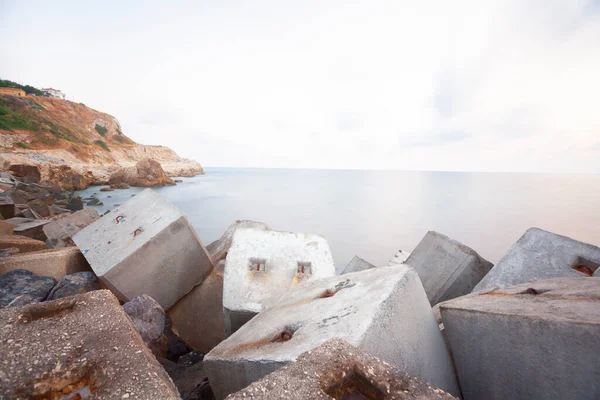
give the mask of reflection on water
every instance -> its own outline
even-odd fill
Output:
[[[186,179],[176,186],[155,189],[185,213],[206,245],[219,237],[232,222],[238,219],[250,219],[268,223],[273,229],[321,234],[328,239],[337,267],[342,268],[356,254],[377,265],[384,264],[400,249],[411,251],[428,230],[435,230],[456,239],[473,248],[490,261],[496,262],[528,227],[535,226],[600,246],[600,175],[560,175],[485,173],[381,171],[250,169],[206,168],[207,175]],[[142,188],[102,192],[96,187],[79,192],[86,196],[95,193],[106,205],[97,208],[101,212],[125,201]]]

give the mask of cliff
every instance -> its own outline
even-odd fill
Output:
[[[124,134],[117,119],[111,115],[94,110],[82,104],[53,98],[28,96],[22,97],[0,95],[0,164],[6,165],[20,163],[40,166],[42,173],[56,166],[66,165],[82,175],[93,175],[92,182],[101,183],[107,181],[111,173],[122,167],[132,166],[144,158],[150,158],[159,162],[168,176],[193,176],[204,173],[200,164],[196,161],[179,157],[175,152],[165,146],[152,146],[137,144]]]

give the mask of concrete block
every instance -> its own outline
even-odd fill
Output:
[[[72,214],[43,226],[43,230],[48,240],[51,247],[55,248],[71,246],[75,245],[72,240],[72,236],[99,218],[97,211],[92,208],[86,208]]]
[[[249,220],[239,220],[228,227],[224,234],[216,241],[211,243],[206,247],[215,265],[220,261],[225,259],[232,242],[234,233],[240,228],[251,228],[267,230],[271,229],[266,224]]]
[[[415,269],[421,279],[431,305],[470,293],[473,289],[490,270],[493,264],[483,258],[476,252],[470,248],[444,235],[433,231],[429,231],[406,260],[405,264]]]
[[[574,278],[557,278],[533,282],[447,302],[440,307],[447,337],[453,353],[463,393],[465,399],[597,399],[600,392],[600,364],[597,359],[600,352],[600,279],[585,277]]]
[[[137,296],[147,294],[157,301],[166,310],[204,279],[213,267],[210,257],[184,214],[151,189],[146,189],[125,203],[83,229],[73,236],[73,241],[79,247],[94,271],[104,284],[123,300],[128,301]]]
[[[206,354],[225,338],[225,326],[223,310],[223,275],[214,270],[189,293],[183,297],[172,307],[167,311],[167,315],[172,319],[173,329],[178,336],[195,349]]]
[[[218,398],[222,398],[241,389],[283,366],[296,360],[302,353],[312,350],[330,339],[341,338],[407,373],[455,395],[460,394],[450,358],[420,280],[415,271],[405,266],[376,268],[360,272],[320,279],[302,284],[272,299],[265,305],[265,309],[205,356],[204,363],[212,387]]]
[[[328,242],[321,236],[312,234],[281,232],[268,230],[245,228],[236,229],[225,263],[223,304],[225,316],[225,326],[228,336],[263,309],[263,303],[270,298],[285,292],[303,282],[335,275],[335,268]]]
[[[530,228],[511,248],[507,253],[492,269],[472,291],[477,291],[496,286],[502,288],[543,279],[559,277],[573,277],[590,276],[596,272],[600,263],[600,248],[596,246],[577,241],[570,238],[536,228]]]
[[[66,275],[84,271],[91,271],[90,266],[76,246],[71,248],[55,249],[51,249],[25,253],[21,253],[9,256],[0,257],[0,275],[16,269],[23,269],[31,271],[40,276],[49,276],[59,281]]]
[[[9,223],[5,221],[0,220],[0,235],[12,235],[14,230],[14,225]]]
[[[385,266],[395,266],[404,264],[406,260],[410,256],[409,252],[403,250],[399,250],[388,262]]]
[[[353,258],[344,269],[342,273],[340,274],[343,275],[349,273],[357,272],[365,270],[372,268],[375,268],[376,266],[357,256],[354,256]]]
[[[37,251],[46,249],[46,245],[44,242],[26,237],[17,235],[0,235],[0,249],[17,248],[20,253],[24,253]]]
[[[4,361],[0,378],[0,398],[123,399],[180,399],[179,395],[171,380],[147,347],[115,297],[109,291],[101,290],[62,299],[15,308],[0,310],[0,359]]]
[[[3,219],[7,219],[15,217],[16,209],[13,199],[10,196],[6,195],[2,196],[0,196],[0,215],[1,215]]]
[[[317,399],[417,399],[456,399],[442,390],[433,388],[424,382],[392,367],[388,364],[340,339],[332,339],[313,350],[303,354],[293,363],[274,372],[244,389],[228,397],[229,400],[255,399],[274,400],[283,399],[294,400]]]
[[[48,220],[27,218],[17,217],[8,219],[4,221],[11,224],[14,226],[14,234],[28,237],[34,239],[42,241],[46,241],[46,235],[43,230],[44,226],[52,222]]]

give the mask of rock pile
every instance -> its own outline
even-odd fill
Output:
[[[597,398],[600,309],[600,248],[532,227],[494,268],[474,250],[437,232],[429,232],[413,252],[397,251],[386,266],[377,267],[357,257],[337,276],[328,244],[318,235],[274,231],[262,223],[237,220],[219,240],[205,247],[182,212],[148,189],[101,217],[84,207],[84,198],[37,184],[35,171],[15,168],[22,180],[3,172],[0,182],[0,248],[0,392],[2,398],[64,398],[259,399],[406,399]]]

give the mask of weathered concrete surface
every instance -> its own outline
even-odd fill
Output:
[[[369,269],[371,268],[375,268],[376,266],[357,256],[354,256],[353,258],[344,269],[341,274],[342,275],[349,273],[357,272]]]
[[[68,298],[21,307],[0,310],[0,359],[2,363],[0,378],[0,398],[52,398],[75,399],[77,393],[83,398],[106,399],[180,399],[177,391],[171,380],[144,343],[115,297],[106,289]]]
[[[24,253],[37,251],[46,249],[46,245],[44,242],[26,237],[18,235],[0,235],[0,249],[13,248],[18,248],[20,253]]]
[[[304,283],[269,301],[262,312],[249,321],[235,333],[212,350],[204,359],[205,368],[215,393],[219,399],[243,388],[296,359],[300,354],[313,349],[332,338],[341,338],[404,371],[453,394],[460,394],[447,350],[423,288],[416,272],[407,266],[376,268],[351,274],[326,278]]]
[[[589,272],[594,273],[600,264],[600,247],[580,242],[573,239],[536,228],[530,228],[511,248],[508,252],[492,269],[472,291],[477,291],[491,287],[498,286],[502,288],[543,279],[559,277],[573,277],[590,276],[573,268],[579,267],[583,272],[587,268]]]
[[[285,292],[301,283],[335,275],[335,268],[328,243],[322,236],[311,234],[283,232],[259,229],[241,228],[236,230],[225,263],[223,299],[225,318],[225,328],[228,335],[234,332],[248,320],[263,309],[263,303],[272,297]]]
[[[74,235],[72,239],[81,250],[96,274],[106,285],[124,301],[143,294],[147,294],[157,301],[164,309],[168,309],[178,300],[204,279],[213,267],[210,257],[184,214],[151,189],[146,189],[128,201]]]
[[[340,339],[332,339],[313,350],[302,354],[295,362],[285,366],[242,390],[227,397],[228,400],[257,399],[271,400],[282,399],[292,400],[353,398],[358,399],[455,399],[443,390],[433,388],[424,382],[396,369],[382,361]]]
[[[14,230],[14,225],[6,222],[7,221],[0,220],[0,235],[12,235]]]
[[[402,250],[399,250],[388,262],[385,266],[395,266],[402,265],[410,255],[410,253],[406,251]]]
[[[506,289],[498,289],[487,293],[446,302],[440,307],[447,337],[451,347],[465,399],[587,399],[598,398],[600,391],[600,364],[597,359],[600,352],[600,279],[587,277],[573,278],[557,278],[533,282]]]
[[[71,248],[51,249],[13,255],[4,257],[0,257],[0,275],[16,269],[23,269],[31,271],[40,276],[49,276],[59,281],[66,275],[84,271],[91,271],[90,267],[78,248],[72,246]]]
[[[206,247],[215,265],[221,260],[225,260],[233,239],[233,236],[237,229],[242,228],[252,228],[266,230],[271,229],[266,224],[259,222],[248,220],[238,220],[230,226],[221,237],[221,238],[216,241],[211,243]]]
[[[100,290],[101,288],[99,280],[93,272],[85,271],[83,272],[78,272],[65,276],[51,291],[48,296],[47,300],[54,300],[85,293],[96,290]]]
[[[167,348],[167,338],[164,334],[165,322],[166,316],[164,311],[156,301],[147,295],[142,295],[134,298],[123,305],[123,309],[131,319],[138,332],[139,332],[144,342],[156,357],[165,357]]]
[[[50,247],[55,248],[66,247],[75,245],[72,239],[72,236],[99,218],[97,211],[92,208],[86,208],[72,214],[43,226],[43,230],[49,242]]]
[[[42,241],[46,241],[46,236],[43,230],[43,226],[52,222],[48,220],[44,220],[18,217],[13,217],[4,221],[13,225],[14,225],[14,234],[23,236]]]
[[[489,271],[494,265],[483,258],[476,252],[470,248],[446,236],[434,231],[429,231],[406,260],[405,263],[416,270],[423,284],[431,305],[470,293],[473,289]]]
[[[52,289],[57,284],[53,278],[45,276],[39,276],[27,270],[14,270],[0,276],[0,308],[9,307],[17,307],[32,303],[40,302],[45,300]]]
[[[182,298],[172,307],[167,311],[167,315],[172,319],[173,329],[178,336],[195,349],[207,353],[225,338],[225,327],[223,309],[223,275],[213,270],[202,283],[193,288],[191,292]]]

